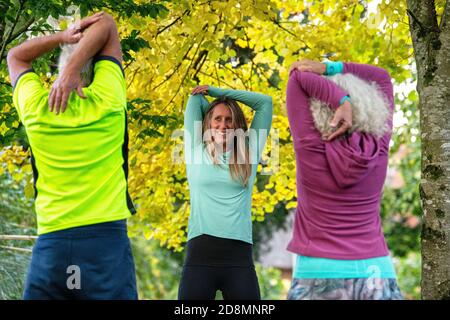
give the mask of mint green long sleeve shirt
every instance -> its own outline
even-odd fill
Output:
[[[202,140],[202,124],[203,118],[209,107],[209,103],[203,95],[194,95],[189,97],[186,108],[184,120],[185,132],[185,158],[188,182],[190,190],[190,214],[188,226],[188,240],[203,234],[224,238],[239,240],[252,244],[251,202],[253,186],[256,175],[257,166],[271,127],[273,110],[271,97],[263,94],[239,90],[222,89],[210,86],[207,93],[212,97],[226,97],[237,101],[255,110],[250,128],[249,146],[252,171],[246,186],[232,179],[229,169],[230,152],[226,152],[220,159],[220,165],[214,165],[207,152]]]

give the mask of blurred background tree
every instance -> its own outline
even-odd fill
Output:
[[[0,5],[6,15],[0,18],[0,101],[1,185],[2,189],[0,234],[35,234],[35,223],[32,205],[33,194],[26,137],[13,106],[5,58],[8,49],[29,37],[55,31],[68,23],[59,16],[78,15],[67,10],[72,4],[79,8],[79,15],[103,9],[116,17],[122,41],[128,96],[130,143],[130,167],[129,188],[139,213],[128,222],[137,266],[140,297],[151,299],[175,298],[180,274],[189,208],[189,196],[184,165],[175,156],[181,156],[182,140],[176,130],[182,128],[185,103],[193,86],[203,84],[263,92],[273,97],[275,111],[271,136],[280,143],[269,141],[262,162],[259,166],[252,207],[256,258],[260,255],[260,248],[283,223],[288,214],[296,205],[295,160],[285,109],[285,92],[290,64],[300,58],[341,60],[375,64],[385,68],[391,73],[397,89],[395,127],[391,150],[389,178],[386,185],[382,209],[384,229],[395,261],[401,288],[408,299],[420,298],[420,249],[419,236],[421,211],[418,199],[418,184],[420,177],[420,138],[418,127],[417,95],[413,91],[415,77],[405,0],[385,1],[293,1],[176,1],[145,4],[140,1],[125,0],[81,1],[63,1],[5,0]],[[0,284],[2,298],[19,298],[30,253],[3,247],[31,248],[32,242],[0,239]],[[281,274],[278,270],[257,266],[263,298],[285,299],[286,287],[282,287]],[[55,79],[57,50],[36,62],[35,69],[48,85]],[[249,119],[252,113],[246,110]]]

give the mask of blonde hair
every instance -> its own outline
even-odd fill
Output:
[[[61,75],[68,62],[70,57],[73,53],[77,45],[78,44],[65,44],[61,46],[61,53],[59,57],[58,66],[58,70]],[[83,67],[81,71],[81,79],[85,87],[86,86],[90,85],[93,79],[93,60],[91,57],[86,63]]]
[[[232,117],[233,132],[240,131],[245,135],[239,135],[240,137],[244,137],[244,141],[238,141],[236,133],[233,139],[233,148],[231,152],[231,158],[229,164],[230,173],[233,180],[241,182],[243,186],[247,186],[248,181],[251,175],[250,154],[248,140],[246,136],[248,129],[247,121],[242,110],[239,106],[236,101],[226,98],[218,98],[211,103],[209,109],[205,115],[202,128],[203,130],[204,142],[207,152],[211,159],[214,165],[220,165],[219,154],[217,147],[211,134],[204,134],[211,131],[211,122],[214,108],[219,104],[223,104],[230,110]]]
[[[349,132],[358,131],[368,133],[380,138],[389,131],[387,120],[391,116],[388,101],[375,82],[369,83],[351,74],[338,74],[327,78],[348,92],[351,100],[352,110],[352,127]],[[335,111],[327,103],[314,99],[310,99],[310,106],[315,126],[322,134],[334,131],[329,124],[333,118]]]

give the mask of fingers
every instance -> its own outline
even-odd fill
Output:
[[[298,70],[302,72],[314,72],[314,68],[313,67],[309,62],[305,60],[300,60],[302,61],[297,61],[292,64],[289,71],[289,73],[290,75],[293,70]]]
[[[61,106],[61,113],[64,113],[66,109],[68,100],[70,93],[70,92],[65,91],[65,93],[64,91],[62,95]]]
[[[58,85],[54,85],[51,90],[49,96],[48,104],[49,104],[49,112],[55,112],[55,114],[63,113],[67,110],[68,102],[69,98],[72,91],[68,88],[64,88]],[[82,90],[82,85],[79,85],[76,89],[77,94],[83,99],[87,98]]]
[[[330,123],[329,125],[333,128],[336,128],[341,120],[342,119],[338,119],[334,118]]]
[[[296,68],[297,70],[298,61],[297,61],[292,64],[291,65],[289,70],[289,74],[291,74]]]
[[[81,23],[83,22],[79,21],[75,21],[77,22],[74,22],[71,26],[75,33],[76,32],[80,32],[81,30]]]
[[[307,65],[300,65],[298,68],[298,70],[306,72],[310,72],[313,71],[311,67]]]
[[[52,86],[50,91],[48,101],[49,111],[52,112],[53,112],[53,107],[55,95],[55,91],[54,86]]]
[[[72,36],[72,39],[75,44],[76,43],[81,39],[83,34],[80,32],[77,33]]]
[[[77,93],[80,98],[85,99],[87,98],[84,94],[82,90],[82,86],[80,84],[77,88]]]
[[[326,140],[329,141],[333,140],[334,139],[339,136],[343,135],[346,132],[351,128],[351,125],[345,121],[344,120],[342,124],[337,130],[326,137]]]
[[[56,92],[55,103],[54,101],[55,114],[59,114],[60,110],[62,95],[62,94],[61,90],[57,90]]]
[[[341,121],[345,121],[346,120],[343,116],[341,110],[340,110],[335,113],[333,118],[331,122],[328,124],[332,127],[335,128],[339,125]],[[347,123],[349,123],[348,120]]]
[[[83,19],[79,22],[79,26],[81,30],[82,30],[88,27],[96,22],[100,20],[104,12],[102,11]]]
[[[197,86],[192,90],[191,95],[202,94],[206,94],[208,91],[208,85],[200,85],[202,86]]]

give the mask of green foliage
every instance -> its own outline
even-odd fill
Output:
[[[139,2],[131,0],[81,0],[65,1],[51,0],[47,1],[29,0],[25,1],[19,0],[5,0],[0,6],[0,10],[6,10],[6,14],[0,18],[0,112],[0,147],[15,144],[27,146],[26,135],[21,125],[19,125],[17,113],[12,106],[12,88],[8,80],[8,74],[6,66],[6,55],[9,48],[25,40],[29,35],[34,36],[42,35],[48,32],[55,32],[59,27],[52,26],[48,21],[49,16],[56,18],[63,16],[71,16],[75,19],[78,15],[85,16],[90,12],[102,10],[112,11],[120,18],[126,19],[135,16],[154,18],[167,16],[168,10],[163,4],[154,2]],[[140,30],[132,29],[129,36],[122,38],[122,43],[125,62],[132,62],[134,54],[143,48],[149,48],[149,43],[139,36]],[[49,72],[52,74],[56,73],[56,63],[58,55],[58,49],[56,51],[45,55],[36,61],[33,66],[37,73],[43,75]],[[79,11],[74,10],[77,6]]]
[[[145,17],[155,18],[167,14],[167,8],[161,4],[152,2],[146,3],[138,3],[132,0],[80,0],[64,1],[50,0],[46,1],[32,0],[22,1],[14,0],[10,0],[10,4],[16,9],[11,12],[10,16],[13,16],[13,12],[20,8],[20,4],[24,4],[27,12],[31,11],[34,16],[39,17],[46,17],[49,15],[56,17],[67,14],[67,8],[72,5],[79,7],[82,16],[86,16],[89,12],[107,9],[112,10],[118,13],[120,17],[130,17],[135,14]]]
[[[123,56],[124,61],[127,62],[131,62],[135,60],[132,56],[132,52],[137,52],[142,49],[145,48],[150,48],[148,41],[138,36],[140,32],[137,30],[133,30],[130,35],[121,39],[121,45]]]
[[[183,258],[183,253],[175,253],[165,248],[160,246],[158,242],[153,240],[146,240],[141,237],[131,238],[136,271],[139,299],[147,299],[151,300],[166,299],[177,299],[179,280],[181,276],[181,269]]]
[[[402,293],[406,299],[417,300],[421,299],[420,283],[421,275],[421,257],[419,252],[414,252],[412,251],[403,257],[393,259],[395,267],[397,274],[397,278],[398,284]]]
[[[254,243],[253,252],[255,260],[258,260],[264,252],[262,248],[264,244],[268,242],[272,237],[275,232],[281,229],[285,229],[285,224],[286,218],[289,213],[285,206],[285,204],[280,202],[276,205],[273,213],[269,215],[262,221],[253,225],[253,239]]]
[[[176,115],[162,115],[148,114],[151,108],[152,101],[139,98],[127,101],[127,107],[129,115],[131,120],[139,124],[143,129],[138,133],[137,138],[143,139],[146,137],[163,137],[162,133],[157,129],[164,128],[171,127],[175,128],[174,124],[178,123]]]
[[[401,182],[398,186],[385,187],[381,209],[383,220],[383,226],[389,247],[394,255],[399,257],[403,257],[412,251],[415,252],[420,252],[420,231],[421,227],[420,218],[422,214],[418,187],[420,180],[420,156],[419,113],[417,105],[417,96],[413,93],[409,93],[407,97],[397,95],[396,100],[397,108],[396,115],[404,118],[405,125],[400,126],[395,129],[393,135],[393,145],[390,151],[390,160],[389,167],[397,172],[397,180]]]
[[[283,285],[281,277],[281,271],[277,269],[273,268],[265,268],[258,264],[255,266],[257,274],[260,288],[261,296],[262,300],[282,300],[286,298],[282,296]]]
[[[23,154],[12,153],[17,157],[11,156],[6,162],[3,158],[0,167],[0,235],[36,235],[36,220],[33,209],[33,202],[31,198],[25,196],[25,191],[30,177],[26,178],[31,172],[23,171],[20,165]],[[0,300],[5,299],[21,299],[28,266],[31,257],[30,253],[33,242],[29,241],[5,240],[0,240]],[[10,152],[11,150],[1,151],[0,155]],[[22,250],[27,250],[30,252],[20,251]],[[18,168],[14,164],[19,164]]]
[[[23,291],[27,270],[31,255],[27,253],[17,253],[13,250],[5,249],[0,247],[0,300],[16,300],[22,298]],[[0,245],[3,246],[3,242],[1,240]]]

